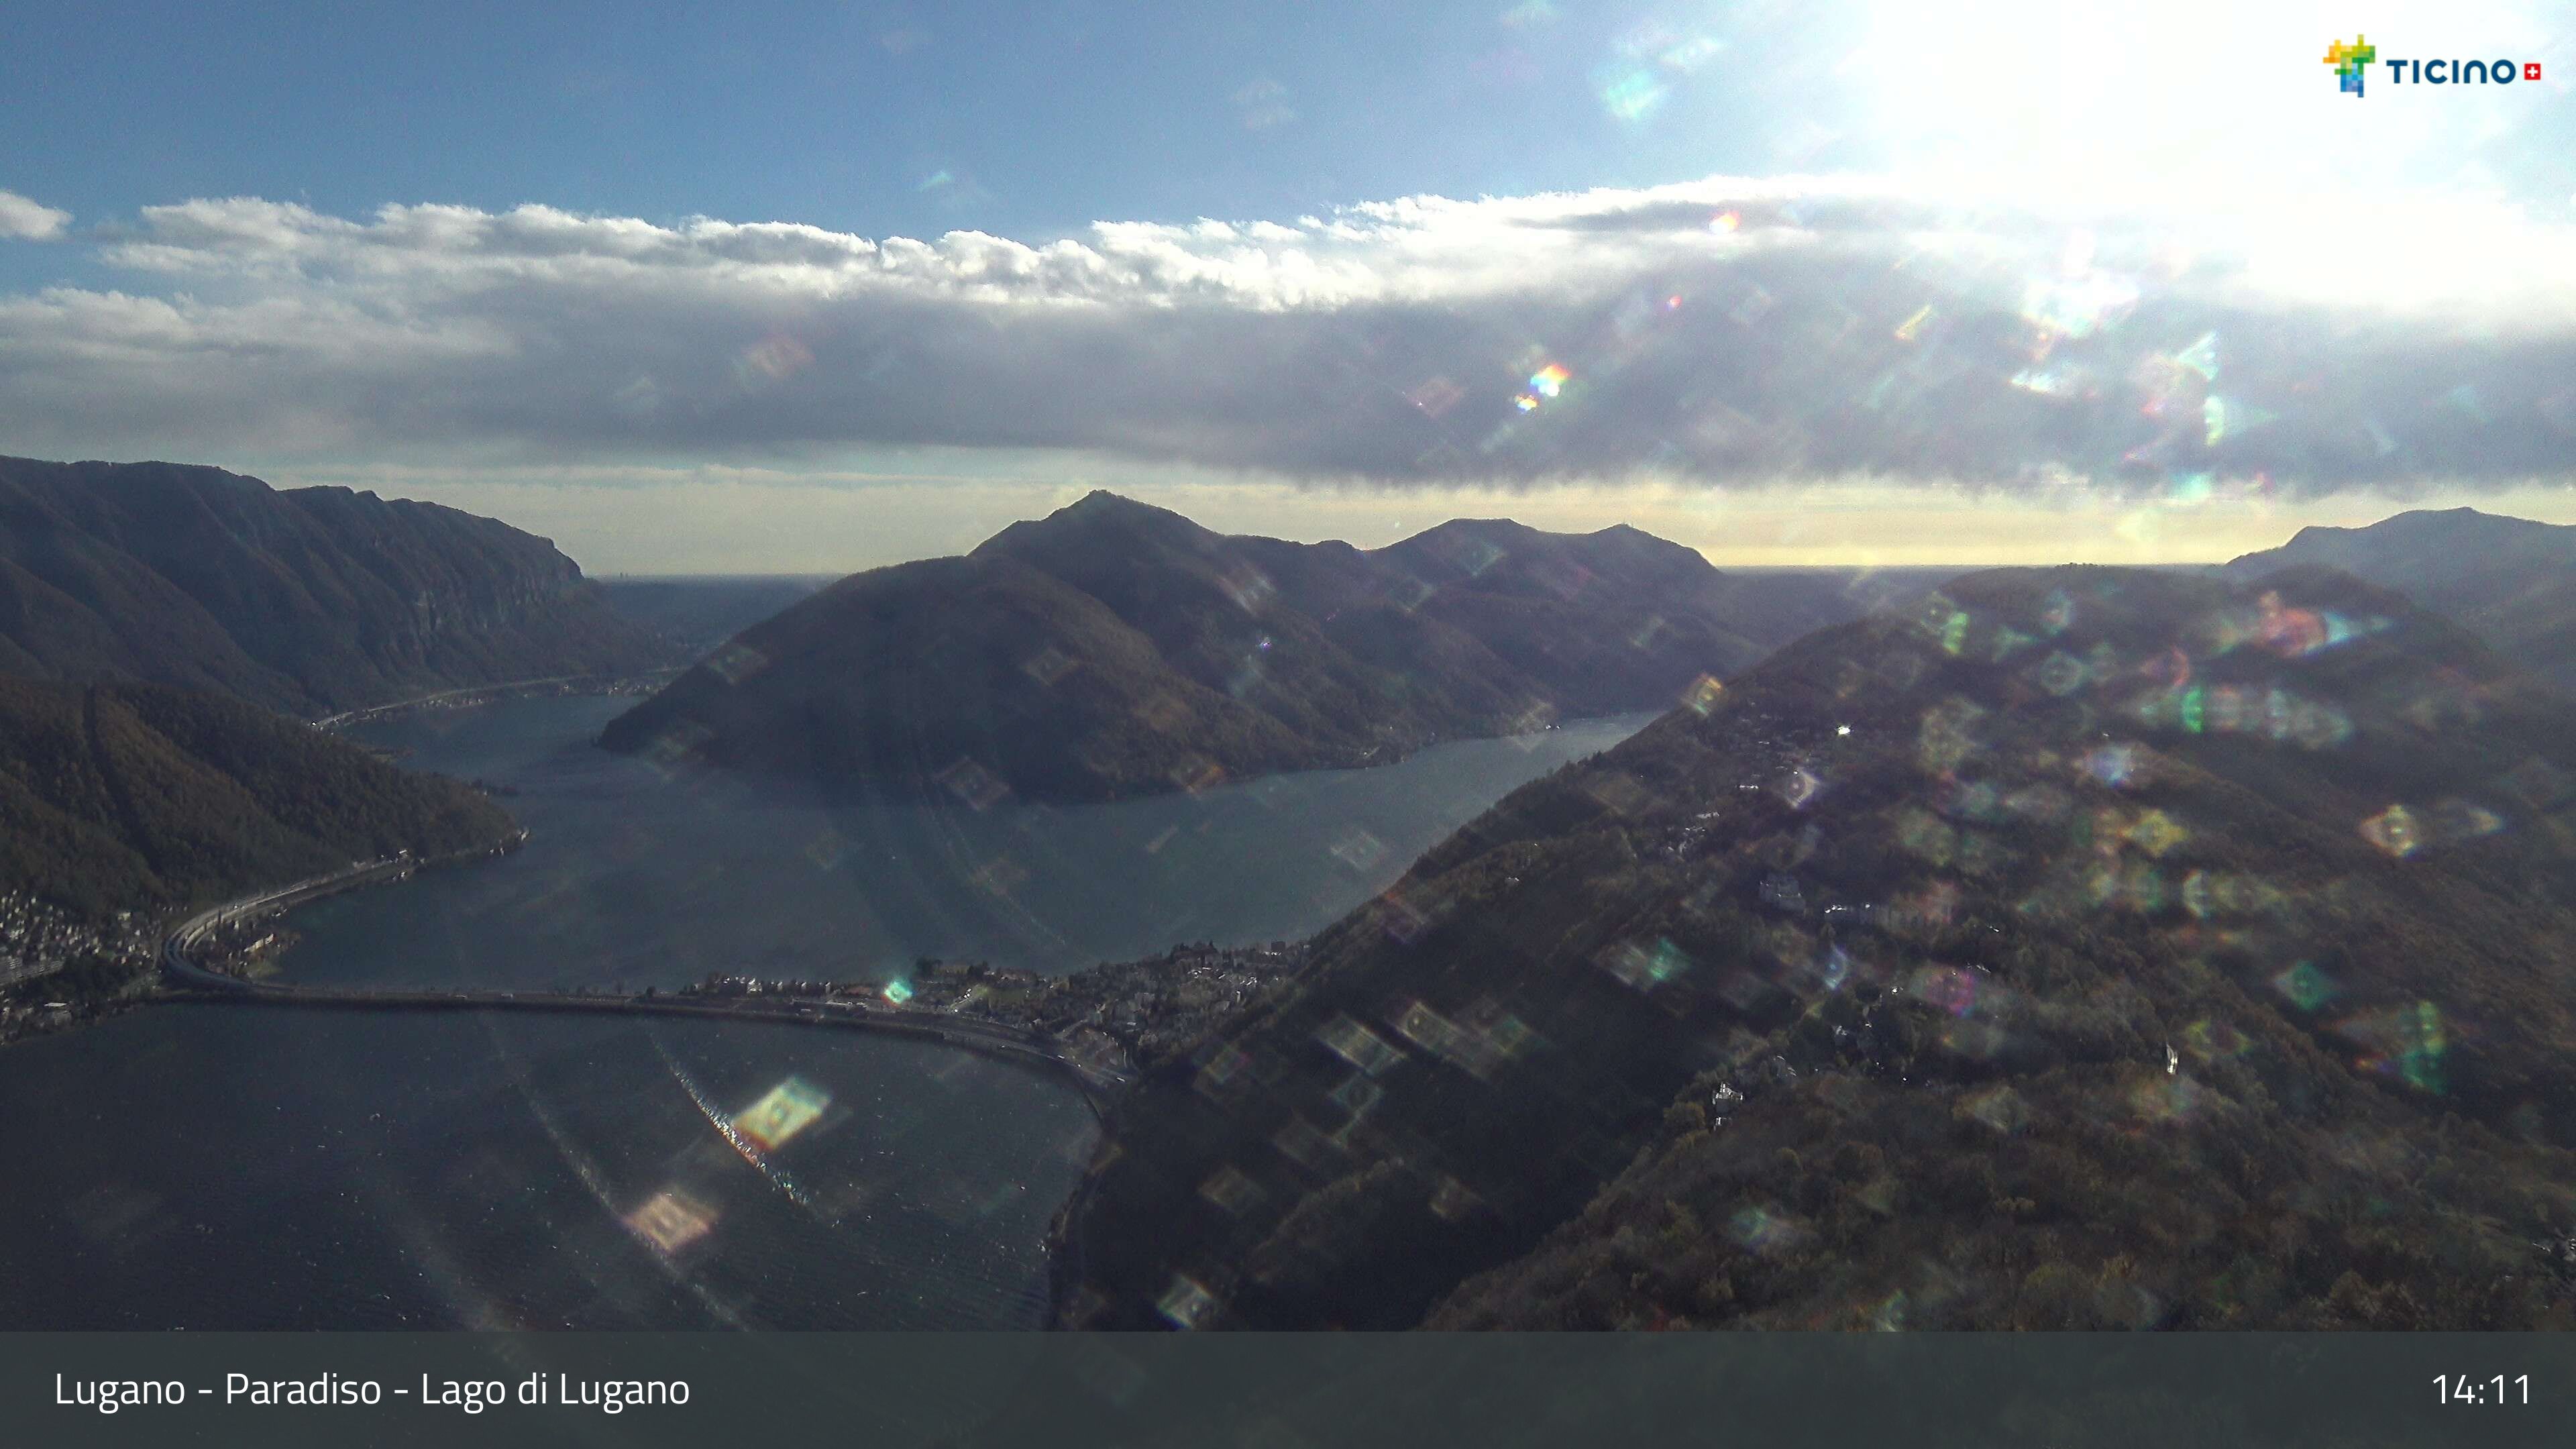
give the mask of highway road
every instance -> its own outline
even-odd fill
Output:
[[[328,729],[359,720],[457,697],[493,691],[571,682],[596,677],[591,675],[575,674],[454,688],[348,711],[315,719],[309,722],[315,728]]]
[[[630,675],[583,673],[489,683],[448,689],[342,712],[307,721],[314,729],[329,729],[455,698],[551,685],[586,682],[611,683],[631,679],[648,679],[682,672],[680,665],[659,669],[639,671]]]

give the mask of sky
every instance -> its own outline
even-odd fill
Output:
[[[0,454],[214,462],[285,485],[335,483],[462,506],[548,535],[595,573],[839,572],[968,547],[1003,524],[1109,486],[1230,530],[1377,544],[1452,516],[1509,516],[1569,530],[1632,522],[1735,564],[2187,561],[2270,547],[2301,527],[2458,503],[2576,522],[2576,54],[2564,5],[1919,3],[1040,5],[73,5],[17,0],[0,58]],[[2359,96],[2340,90],[2325,47],[2362,35],[2388,58],[2511,60],[2516,82],[2433,86],[2370,65]]]

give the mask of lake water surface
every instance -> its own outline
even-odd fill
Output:
[[[766,1024],[163,1006],[0,1052],[0,1155],[17,1179],[0,1197],[0,1327],[1033,1327],[1044,1310],[1043,1229],[1096,1142],[1091,1112],[1069,1085],[1033,1070],[907,1040]],[[296,913],[284,973],[296,981],[674,986],[718,970],[805,978],[886,974],[930,954],[1061,971],[1195,940],[1240,943],[1306,935],[1385,887],[1413,857],[1521,782],[1623,739],[1643,718],[1572,725],[1528,740],[1459,742],[1374,771],[1291,775],[1185,796],[1076,808],[902,804],[824,807],[782,790],[605,755],[587,743],[627,700],[531,699],[371,725],[364,738],[409,752],[406,764],[494,782],[533,838],[520,853],[322,902]],[[764,1102],[778,1141],[741,1152],[715,1126]]]

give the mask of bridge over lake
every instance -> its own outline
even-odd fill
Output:
[[[732,1020],[870,1031],[908,1036],[1058,1071],[1071,1078],[1098,1112],[1131,1080],[1123,1063],[1104,1062],[1037,1028],[942,1011],[913,1009],[850,998],[777,995],[705,997],[687,995],[545,991],[464,987],[322,986],[250,981],[209,969],[196,959],[209,935],[227,926],[284,911],[341,891],[402,880],[427,863],[403,857],[368,862],[213,907],[181,922],[164,940],[160,961],[165,984],[160,999],[232,1005],[375,1011],[537,1011],[561,1013],[608,1013]]]

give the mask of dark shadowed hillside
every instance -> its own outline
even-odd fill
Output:
[[[2249,587],[2156,572],[2072,568],[1970,575],[1909,611],[1820,631],[1607,753],[1524,788],[1425,857],[1382,899],[1319,936],[1313,966],[1264,1006],[1158,1066],[1111,1120],[1112,1144],[1067,1215],[1058,1310],[1068,1323],[1257,1326],[2566,1326],[2576,1191],[2576,710],[2460,628],[2341,573],[2290,569]]]
[[[2576,528],[2458,509],[2406,512],[2361,529],[2305,527],[2284,547],[2240,557],[2227,567],[2231,578],[2250,579],[2291,564],[2331,565],[2396,590],[2472,629],[2510,659],[2565,688],[2576,689]]]
[[[400,771],[331,735],[214,694],[140,685],[80,686],[0,678],[0,892],[24,893],[84,921],[122,910],[151,911],[231,895],[407,850],[423,857],[502,843],[514,830],[508,817],[481,794],[455,781]]]
[[[660,663],[666,651],[646,632],[609,611],[575,564],[545,540],[457,510],[330,487],[283,491],[219,469],[168,464],[53,463],[0,458],[0,673],[59,679],[115,678],[221,690],[269,708],[308,717],[456,686],[580,673],[637,671]]]
[[[1623,526],[1584,536],[1547,534],[1505,521],[1456,521],[1379,550],[1219,535],[1167,511],[1099,492],[1048,517],[1008,528],[968,555],[859,574],[757,626],[605,732],[608,748],[682,756],[837,786],[948,787],[978,801],[1004,789],[1043,799],[1099,799],[1202,786],[1231,776],[1384,762],[1436,740],[1537,730],[1556,719],[1665,708],[1703,677],[1733,674],[1782,637],[1859,611],[1845,580],[1796,580],[1750,589],[1687,549]]]

